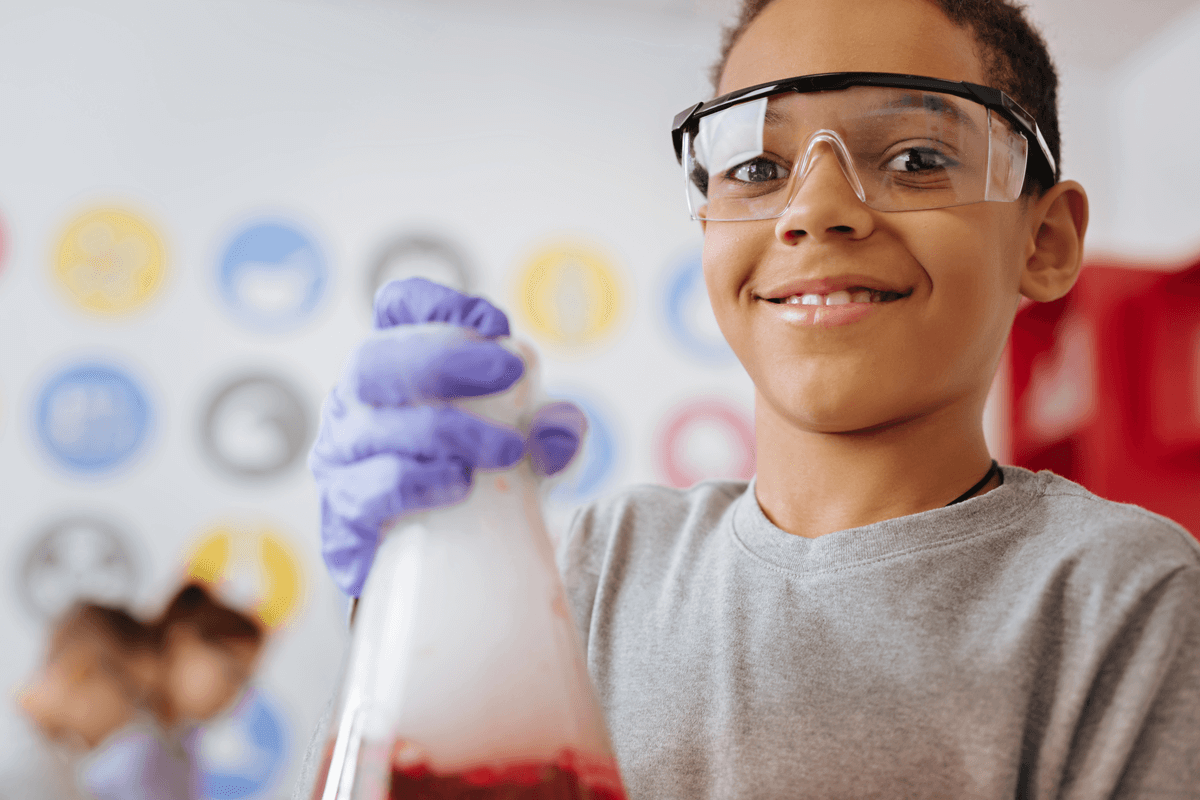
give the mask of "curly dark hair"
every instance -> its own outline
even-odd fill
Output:
[[[231,642],[242,642],[256,646],[262,643],[265,637],[265,631],[253,618],[229,607],[219,601],[200,583],[189,583],[183,587],[170,602],[158,621],[157,626],[165,637],[167,631],[180,626],[189,627],[204,641],[219,645]]]
[[[1058,77],[1045,41],[1025,17],[1025,6],[1010,0],[932,0],[955,25],[970,30],[979,44],[985,73],[991,76],[991,85],[1002,90],[1033,115],[1056,162],[1055,181],[1060,178],[1061,170],[1057,91]],[[731,49],[751,22],[770,4],[773,0],[744,0],[736,21],[725,30],[719,58],[709,74],[714,88],[718,85]],[[1042,193],[1049,188],[1041,179],[1028,173],[1023,191]]]
[[[125,653],[131,653],[142,650],[151,651],[157,649],[160,643],[157,630],[141,621],[124,609],[92,603],[76,603],[60,618],[50,639],[49,652],[52,658],[71,643],[86,640],[97,641]]]

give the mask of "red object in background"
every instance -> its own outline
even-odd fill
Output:
[[[1012,371],[1012,462],[1033,469],[1050,469],[1110,500],[1133,503],[1172,518],[1200,538],[1200,265],[1198,261],[1182,271],[1167,272],[1097,265],[1085,267],[1075,288],[1059,302],[1029,305],[1018,313],[1010,344]]]

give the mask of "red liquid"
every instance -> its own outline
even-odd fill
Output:
[[[419,749],[400,740],[393,748],[391,776],[388,800],[627,800],[614,762],[601,761],[565,748],[553,762],[514,762],[482,766],[456,773],[439,773],[432,770]],[[315,787],[314,800],[322,797],[328,773],[333,747],[331,742]]]
[[[400,766],[406,747],[404,743],[397,743],[388,800],[626,800],[615,765],[596,762],[570,750],[563,750],[554,762],[521,762],[482,766],[461,772],[445,774],[432,771],[425,760]]]

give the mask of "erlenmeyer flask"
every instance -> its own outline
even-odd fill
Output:
[[[322,750],[309,756],[322,759],[306,797],[312,800],[402,800],[406,798],[532,798],[623,800],[625,794],[567,604],[542,516],[536,478],[527,457],[507,471],[477,472],[470,496],[461,504],[404,517],[383,536],[357,609],[342,690]],[[528,431],[537,378],[533,351],[521,348],[527,374],[515,387],[500,395],[459,404],[476,414]]]

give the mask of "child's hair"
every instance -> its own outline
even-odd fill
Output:
[[[61,618],[52,635],[49,650],[52,658],[72,642],[87,641],[109,645],[121,653],[156,650],[159,644],[158,632],[154,627],[145,624],[124,610],[91,603],[82,603],[74,606]]]
[[[1006,93],[1033,115],[1056,162],[1055,181],[1060,178],[1060,139],[1057,102],[1058,77],[1044,40],[1024,16],[1024,6],[1010,0],[932,0],[957,26],[968,28],[979,44],[985,72],[991,76],[990,84]],[[719,60],[713,67],[710,76],[714,88],[718,85],[731,49],[749,24],[770,4],[773,0],[745,0],[734,24],[725,30]],[[1036,192],[1040,194],[1050,187],[1028,173],[1022,193]]]
[[[219,602],[200,584],[192,583],[184,586],[170,602],[160,618],[157,625],[164,635],[173,628],[180,626],[190,627],[203,641],[219,645],[225,645],[236,641],[257,646],[264,638],[264,629],[253,619]]]

